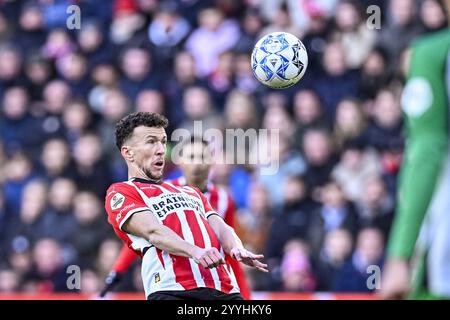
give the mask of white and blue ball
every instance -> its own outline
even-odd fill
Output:
[[[286,32],[275,32],[263,36],[255,45],[251,57],[251,63],[253,72],[256,78],[263,84],[271,88],[282,89],[290,87],[297,83],[304,75],[306,71],[308,63],[308,57],[306,49],[302,42],[295,36]]]

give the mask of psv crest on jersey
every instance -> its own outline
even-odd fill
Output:
[[[125,201],[125,197],[124,195],[120,193],[116,193],[111,199],[110,202],[110,206],[112,210],[116,210],[121,208],[123,205]]]

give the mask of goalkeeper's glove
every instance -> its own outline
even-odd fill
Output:
[[[103,297],[117,285],[122,279],[122,274],[118,272],[114,271],[111,271],[107,276],[105,280],[105,286],[103,290],[101,291],[100,296],[101,297]]]

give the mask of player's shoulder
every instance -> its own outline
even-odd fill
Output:
[[[107,190],[107,196],[111,195],[111,194],[116,192],[125,191],[129,190],[133,188],[129,183],[129,181],[123,181],[121,182],[116,182],[111,184]]]

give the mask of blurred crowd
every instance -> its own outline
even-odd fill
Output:
[[[447,27],[446,17],[439,0],[359,0],[201,0],[110,0],[40,0],[28,1],[0,0],[0,292],[51,292],[68,291],[66,267],[74,263],[81,268],[81,293],[98,292],[121,247],[106,219],[103,201],[107,187],[113,182],[127,179],[126,167],[114,145],[114,127],[117,120],[135,110],[163,113],[169,118],[168,136],[176,128],[192,129],[193,120],[202,120],[203,128],[234,129],[280,129],[280,141],[270,148],[280,156],[280,168],[275,175],[263,175],[257,165],[214,165],[211,175],[212,181],[227,188],[236,202],[238,232],[249,249],[265,254],[271,273],[267,275],[247,270],[252,290],[304,292],[309,291],[370,291],[366,284],[368,265],[382,266],[386,242],[394,213],[397,180],[404,143],[404,131],[400,103],[408,57],[407,47],[416,37]],[[250,55],[254,44],[260,36],[273,31],[287,31],[296,35],[304,42],[309,54],[309,68],[300,83],[286,90],[269,90],[255,80],[250,64]],[[118,290],[142,291],[138,262],[129,273]],[[71,30],[66,27],[67,7],[75,3],[81,7],[81,28]],[[381,10],[381,26],[373,31],[366,23],[368,5],[378,5]],[[166,178],[173,178],[181,173],[171,162],[169,146]]]

